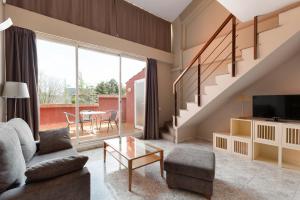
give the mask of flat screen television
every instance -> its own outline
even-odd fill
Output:
[[[265,95],[261,96],[253,96],[253,117],[264,118],[282,119],[287,120],[300,120],[300,95]]]

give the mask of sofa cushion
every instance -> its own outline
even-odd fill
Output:
[[[68,128],[62,128],[60,129],[59,129],[43,131],[39,133],[40,139],[39,154],[45,154],[61,150],[72,148],[72,146]]]
[[[26,122],[22,119],[18,118],[15,118],[8,121],[7,124],[15,129],[18,135],[20,141],[23,154],[25,161],[28,162],[32,159],[33,156],[36,152],[36,144],[33,137],[33,134],[30,128]]]
[[[193,148],[175,148],[167,157],[164,162],[165,170],[168,172],[173,172],[171,173],[197,178],[209,181],[213,181],[214,180],[215,172],[215,154],[212,152],[205,151]]]
[[[8,189],[21,184],[24,183],[24,173],[26,169],[25,161],[23,156],[20,142],[18,136],[17,132],[12,127],[2,124],[0,127],[0,193]]]
[[[26,173],[25,174],[27,178],[26,183],[30,183],[35,182],[46,180],[60,176],[82,169],[86,163],[89,157],[85,156],[78,155],[76,156],[72,156],[44,161],[37,164],[27,169]]]
[[[71,148],[69,149],[63,150],[47,154],[36,154],[33,158],[27,165],[28,168],[33,166],[41,162],[42,162],[53,159],[57,159],[66,157],[79,155],[75,149]]]

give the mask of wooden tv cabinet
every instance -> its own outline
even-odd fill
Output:
[[[230,133],[214,133],[213,139],[214,141],[214,150],[222,150],[228,153],[239,155],[252,160],[275,164],[281,167],[300,170],[300,123],[294,122],[276,122],[257,119],[231,118]]]

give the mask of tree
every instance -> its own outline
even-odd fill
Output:
[[[79,83],[78,88],[79,86],[79,103],[82,104],[90,104],[97,103],[98,99],[97,100],[97,95],[94,87],[92,86],[87,85],[84,81],[81,74],[79,74],[79,78],[78,79]],[[75,97],[74,97],[72,102],[74,101],[75,103]]]
[[[48,76],[41,72],[39,74],[39,99],[41,104],[46,104],[57,103],[61,101],[64,96],[64,84],[63,82],[59,80]]]
[[[108,94],[106,82],[102,81],[103,82],[98,83],[95,89],[96,94]]]
[[[95,89],[96,94],[101,95],[117,95],[119,93],[119,89],[118,82],[114,79],[112,79],[108,81],[107,82],[103,81],[97,84],[96,88]]]

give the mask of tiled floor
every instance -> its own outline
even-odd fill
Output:
[[[300,200],[300,172],[284,169],[280,169],[275,166],[263,163],[247,160],[228,154],[216,152],[216,178],[214,184],[214,194],[212,199],[225,200],[266,200]],[[165,180],[161,178],[159,171],[159,164],[157,163],[134,171],[133,176],[133,185],[131,193],[127,191],[127,171],[122,167],[109,155],[105,166],[103,162],[103,149],[96,149],[81,153],[90,157],[89,161],[87,165],[91,172],[92,178],[92,200],[107,199],[125,200],[128,199],[133,200],[138,199],[157,200],[161,199],[165,200],[172,199],[180,200],[187,199],[206,199],[201,196],[193,193],[176,190],[172,190],[167,187]],[[180,146],[192,147],[207,150],[212,150],[211,144],[200,141],[187,142],[179,145]],[[162,140],[150,142],[164,149],[166,156],[176,145],[170,142]]]
[[[107,129],[108,125],[107,123],[101,125],[101,130],[100,127],[100,122],[98,122],[97,127],[94,123],[94,126],[91,126],[90,123],[85,123],[83,129],[84,131],[79,130],[79,137],[80,141],[88,141],[92,140],[105,138],[117,136],[119,134],[119,130],[117,126],[114,124],[112,124],[113,128],[110,127],[109,130]],[[136,129],[132,123],[122,123],[121,125],[121,129],[122,135],[130,135],[140,133],[143,131],[139,129]],[[48,125],[42,125],[40,129],[43,130],[62,128],[66,127],[66,123],[64,123],[66,122]],[[77,126],[73,125],[70,128],[70,134],[71,138],[75,141],[77,138],[76,131],[76,127]]]

